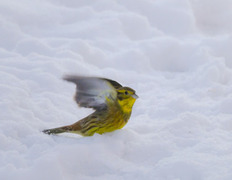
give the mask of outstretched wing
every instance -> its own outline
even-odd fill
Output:
[[[117,98],[117,94],[116,89],[122,87],[120,84],[115,81],[109,79],[93,77],[87,77],[71,75],[66,75],[63,79],[76,84],[76,89],[75,100],[79,106],[84,107],[92,108],[96,110],[101,109],[103,109],[107,107],[107,103],[108,101],[112,101],[112,102]]]

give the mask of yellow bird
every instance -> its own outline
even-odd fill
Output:
[[[76,75],[69,75],[64,77],[63,79],[76,84],[76,92],[74,98],[78,105],[81,107],[94,108],[95,112],[71,125],[64,126],[56,128],[43,130],[44,133],[49,134],[57,134],[66,132],[71,133],[75,133],[79,134],[83,136],[91,136],[95,133],[101,134],[123,128],[128,121],[131,115],[133,105],[138,97],[133,89],[128,87],[124,87],[116,81],[104,78],[92,77],[74,76]]]

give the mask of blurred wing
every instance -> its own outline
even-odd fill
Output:
[[[79,106],[84,107],[92,108],[97,110],[98,109],[102,109],[107,107],[107,102],[109,101],[113,102],[117,98],[117,94],[116,89],[123,86],[120,85],[120,84],[115,81],[107,79],[102,78],[90,77],[86,77],[70,75],[71,76],[65,76],[63,79],[76,84],[76,89],[75,100]]]

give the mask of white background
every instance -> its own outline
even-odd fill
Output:
[[[0,180],[18,179],[43,180],[61,180],[118,180],[122,179],[131,180],[232,180],[232,28],[232,0],[226,0],[41,0],[1,0],[0,5]],[[136,101],[130,121],[123,129],[111,133],[89,137],[81,137],[77,135],[64,134],[57,136],[51,136],[41,133],[43,129],[56,127],[73,123],[89,114],[93,110],[82,108],[78,108],[72,98],[75,91],[75,85],[60,80],[63,74],[78,74],[104,77],[113,79],[136,90],[140,98]]]

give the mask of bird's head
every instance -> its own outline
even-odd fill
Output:
[[[123,109],[123,110],[127,111],[131,111],[131,109],[135,101],[138,97],[138,95],[136,95],[135,90],[131,89],[133,88],[126,87],[122,87],[118,89],[117,90],[117,98],[120,105]]]

